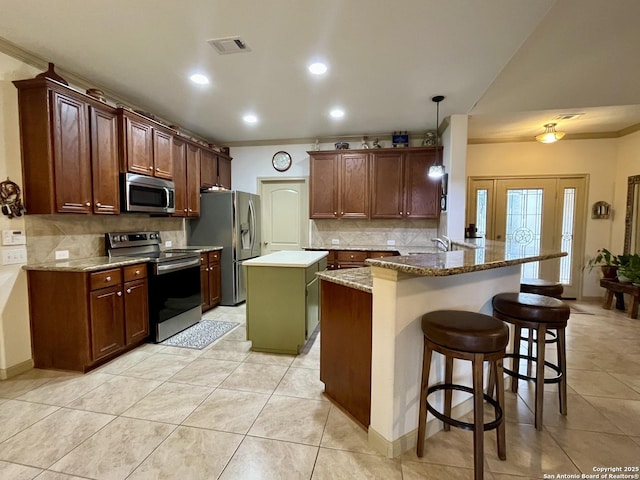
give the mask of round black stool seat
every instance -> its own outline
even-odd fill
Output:
[[[542,431],[544,383],[559,383],[558,389],[560,413],[566,415],[567,411],[566,372],[566,352],[565,331],[570,314],[570,307],[559,299],[537,294],[508,292],[495,295],[492,302],[495,317],[513,326],[513,345],[505,357],[512,359],[511,369],[504,368],[504,372],[512,377],[511,389],[515,394],[518,389],[518,379],[535,382],[535,427]],[[556,343],[557,353],[557,365],[545,360],[545,343]],[[520,360],[527,360],[527,374],[520,373]],[[528,354],[521,353],[521,343],[524,339],[528,341]],[[545,366],[555,372],[555,376],[545,376]],[[546,339],[547,333],[553,334],[549,329],[556,330],[551,340]],[[522,329],[527,329],[529,333],[527,337],[522,336]],[[532,374],[532,366],[535,362],[535,374]],[[535,355],[533,351],[534,343],[536,347]]]
[[[483,480],[484,445],[484,431],[497,429],[498,458],[506,460],[506,449],[504,411],[504,392],[502,360],[505,356],[509,335],[508,327],[501,321],[493,317],[479,313],[453,310],[440,310],[427,313],[422,318],[422,324],[424,347],[417,446],[417,454],[420,458],[424,454],[427,411],[443,422],[445,432],[452,426],[473,431],[474,441],[474,479]],[[473,423],[463,422],[452,417],[452,391],[462,391],[473,395],[474,419]],[[453,359],[467,360],[472,362],[472,374],[473,388],[453,383]],[[432,351],[445,355],[445,382],[429,386],[429,379]],[[429,402],[428,397],[438,391],[444,391],[443,412],[439,411]],[[495,413],[494,420],[484,424],[484,401],[493,407]],[[483,392],[484,380],[484,361],[489,363],[489,379],[487,393]],[[495,387],[495,398],[492,397]]]
[[[448,310],[429,312],[422,317],[422,329],[425,336],[438,345],[455,350],[472,353],[489,353],[496,352],[505,348],[508,342],[508,329],[504,323],[492,317],[475,312]]]
[[[543,295],[560,299],[563,293],[563,286],[561,283],[547,280],[530,278],[521,279],[520,286],[520,292],[525,293],[529,293]]]

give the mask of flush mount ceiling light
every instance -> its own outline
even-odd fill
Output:
[[[248,124],[255,124],[258,122],[258,118],[256,115],[252,114],[247,114],[243,116],[243,121]]]
[[[209,78],[204,75],[199,73],[195,73],[190,76],[190,80],[194,83],[200,85],[206,85],[210,83]]]
[[[322,75],[326,73],[328,68],[327,65],[321,62],[316,62],[311,64],[308,68],[309,72],[315,75]]]
[[[338,119],[343,118],[345,114],[344,110],[343,110],[339,108],[334,108],[336,109],[332,109],[329,113],[332,118]]]
[[[545,131],[544,133],[540,134],[535,137],[538,142],[545,143],[553,143],[561,139],[565,136],[565,132],[557,132],[555,128],[556,123],[549,123],[544,125]]]
[[[438,154],[436,156],[436,163],[429,167],[428,176],[432,178],[442,178],[445,174],[445,170],[444,166],[439,161],[442,155]],[[432,101],[436,104],[436,145],[440,145],[439,128],[439,103],[444,100],[445,97],[441,95],[436,96],[432,97]]]

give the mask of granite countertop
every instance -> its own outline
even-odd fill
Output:
[[[329,270],[316,273],[316,274],[320,279],[363,291],[371,294],[373,289],[372,286],[373,284],[370,267],[362,267],[360,268],[352,268],[341,270]]]
[[[427,245],[409,246],[399,245],[333,245],[313,246],[306,249],[310,251],[321,250],[333,251],[337,250],[344,251],[364,251],[387,252],[398,252],[402,255],[410,255],[424,253],[437,253],[441,251],[434,243]],[[455,247],[473,249],[484,247],[485,242],[484,238],[472,239],[452,240],[452,243]]]
[[[180,247],[170,250],[178,251],[182,250],[183,251],[192,251],[198,253],[204,253],[212,251],[216,251],[223,250],[223,246],[186,246],[184,247]]]
[[[328,255],[328,251],[296,251],[280,251],[241,262],[244,266],[255,266],[296,267],[307,267],[317,262]]]
[[[124,257],[110,258],[106,256],[102,257],[94,257],[82,259],[69,259],[43,263],[39,264],[28,264],[21,267],[25,270],[40,271],[55,271],[78,272],[90,272],[103,270],[141,263],[147,262],[151,260],[149,257]]]

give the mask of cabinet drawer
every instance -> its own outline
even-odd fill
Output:
[[[139,264],[135,265],[124,267],[124,280],[125,282],[139,279],[146,278],[147,274],[146,264]]]
[[[215,251],[213,252],[209,252],[208,255],[208,260],[210,263],[215,262],[219,263],[220,261],[220,253],[219,251]]]
[[[337,251],[337,258],[338,262],[363,262],[368,256],[367,252],[357,251]]]
[[[397,256],[399,252],[391,251],[370,251],[367,258],[382,258],[392,256]]]
[[[122,282],[122,276],[121,271],[118,267],[118,269],[113,269],[92,273],[90,276],[90,286],[91,290],[95,290],[119,284]]]

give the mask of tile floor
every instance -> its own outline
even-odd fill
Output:
[[[411,451],[397,459],[386,459],[367,448],[366,434],[323,397],[319,373],[319,340],[305,353],[296,357],[253,353],[245,339],[243,324],[203,351],[147,344],[86,375],[34,370],[0,383],[0,479],[68,480],[73,479],[243,479],[472,479],[471,433],[455,429],[427,439],[425,456],[420,459]],[[594,474],[594,467],[640,466],[640,320],[629,320],[622,312],[602,310],[598,303],[580,303],[575,306],[583,312],[571,315],[568,332],[569,416],[557,415],[557,396],[550,384],[545,406],[544,431],[538,432],[533,428],[532,391],[522,387],[519,396],[507,392],[507,461],[497,460],[494,431],[486,434],[485,478],[491,480],[540,479],[572,474]],[[219,307],[205,317],[244,322],[244,308]]]

